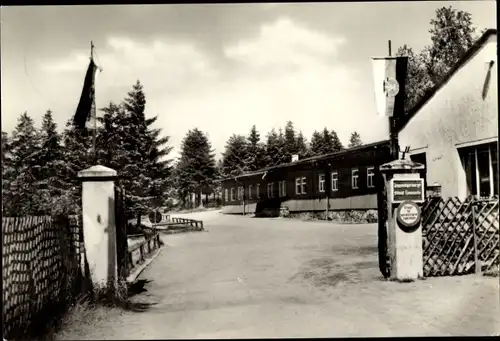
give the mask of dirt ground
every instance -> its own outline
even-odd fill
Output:
[[[393,336],[500,335],[499,278],[473,276],[431,278],[410,283],[385,282],[378,271],[376,225],[337,225],[325,222],[305,222],[290,220],[228,216],[213,212],[192,213],[193,219],[203,219],[208,232],[167,235],[163,237],[166,247],[155,261],[142,273],[136,286],[139,292],[131,298],[137,309],[131,310],[100,308],[82,313],[77,311],[70,315],[64,329],[56,335],[56,339],[94,339],[215,338]]]

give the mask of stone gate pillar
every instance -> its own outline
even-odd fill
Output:
[[[420,204],[425,200],[424,180],[419,174],[425,165],[406,159],[389,162],[380,166],[380,170],[383,175],[387,190],[387,218],[388,250],[391,266],[391,279],[404,280],[414,280],[423,276],[423,260],[421,218]]]
[[[100,165],[95,165],[78,173],[78,177],[82,182],[82,210],[84,242],[86,257],[88,264],[93,288],[95,293],[99,293],[108,289],[114,289],[117,284],[117,258],[116,235],[115,204],[115,186],[114,182],[117,177],[117,171]]]

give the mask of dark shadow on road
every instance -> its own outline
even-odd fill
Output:
[[[157,304],[157,302],[148,302],[143,294],[148,291],[145,286],[152,281],[145,279],[140,279],[128,285],[128,297],[127,301],[122,303],[122,308],[129,311],[136,312],[145,312],[149,310],[153,306]]]
[[[143,279],[140,280],[137,280],[129,285],[128,288],[128,297],[130,298],[138,294],[145,292],[147,292],[147,290],[144,286],[152,281],[151,280]]]

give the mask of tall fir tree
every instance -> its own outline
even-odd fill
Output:
[[[177,183],[181,192],[184,196],[192,193],[196,194],[198,206],[202,204],[201,197],[203,187],[212,185],[216,174],[216,165],[215,156],[207,135],[196,128],[189,131],[183,140],[181,150],[181,156],[177,168]]]
[[[248,144],[247,140],[245,136],[233,134],[228,140],[225,145],[225,149],[222,155],[222,170],[223,174],[227,177],[232,177],[237,176],[245,172],[250,171],[250,166],[248,162],[249,159],[248,154]]]
[[[266,166],[275,166],[284,163],[284,138],[281,130],[279,135],[274,128],[267,134],[266,149]]]
[[[332,149],[331,147],[332,152],[337,152],[343,150],[344,148],[337,134],[333,129],[330,133],[332,141]]]
[[[37,184],[37,189],[41,197],[41,209],[44,213],[53,215],[69,213],[64,205],[60,206],[60,198],[66,190],[63,175],[63,171],[65,164],[63,157],[63,152],[61,144],[61,137],[57,131],[57,126],[53,119],[52,111],[48,110],[43,117],[40,135],[41,143],[41,149],[39,154],[40,168]]]
[[[14,175],[14,171],[12,163],[11,146],[11,142],[7,132],[2,132],[2,146],[1,144],[2,152],[2,158],[1,162],[2,172],[2,214],[7,216],[7,212],[10,211],[10,204],[8,201],[10,194],[11,196],[10,185]]]
[[[362,142],[359,133],[358,134],[355,130],[352,134],[351,132],[350,140],[349,141],[348,148],[350,148],[357,147],[362,145]]]
[[[302,132],[303,131],[299,131],[296,141],[297,153],[299,157],[299,159],[307,158],[307,157],[311,156],[311,154],[307,144],[307,141]]]
[[[296,134],[294,126],[292,121],[288,121],[286,124],[284,134],[284,156],[285,162],[291,162],[292,156],[298,154],[297,134]]]
[[[254,124],[251,129],[250,133],[247,139],[247,162],[246,160],[248,171],[253,171],[265,167],[265,149],[264,145],[260,142],[260,135],[257,130]]]
[[[17,125],[13,131],[10,143],[10,150],[12,170],[12,177],[6,198],[2,198],[8,203],[6,210],[7,215],[15,216],[32,215],[37,215],[41,214],[40,195],[36,188],[40,172],[40,136],[39,132],[34,125],[34,120],[25,112],[19,117]]]
[[[312,135],[311,140],[310,148],[311,156],[315,156],[322,155],[324,152],[324,142],[323,135],[319,132],[315,130]]]

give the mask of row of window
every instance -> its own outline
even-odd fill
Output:
[[[299,177],[295,179],[295,195],[303,195],[307,193],[307,181],[306,177]],[[356,167],[351,170],[351,186],[354,190],[359,188],[359,171]],[[334,171],[330,173],[331,185],[331,191],[338,191],[338,171]],[[372,188],[374,187],[374,167],[367,167],[367,187]],[[231,193],[230,201],[241,200],[243,199],[243,194],[244,188],[241,186],[237,188],[237,199],[235,196],[235,188],[231,188]],[[326,186],[326,175],[321,173],[318,177],[318,188],[319,192],[325,192]],[[278,194],[280,198],[286,196],[286,181],[278,181]],[[274,198],[274,183],[267,183],[267,198]],[[253,185],[248,185],[248,200],[252,199]],[[256,196],[259,197],[260,193],[260,184],[256,184]],[[228,189],[225,189],[225,200],[229,202],[229,194]]]

